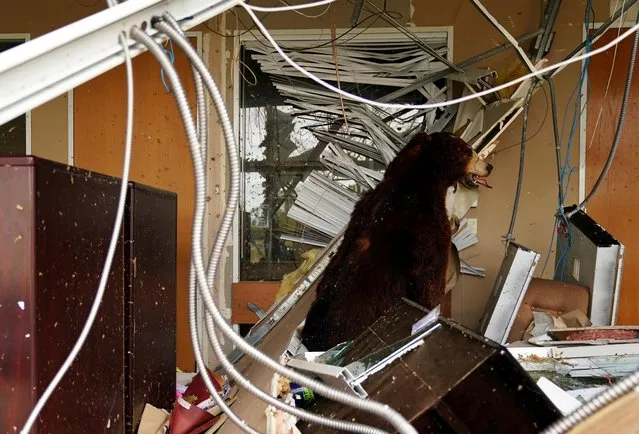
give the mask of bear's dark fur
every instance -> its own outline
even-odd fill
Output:
[[[341,244],[325,271],[317,287],[316,298],[310,309],[302,333],[302,342],[311,351],[322,351],[358,336],[401,297],[407,297],[430,310],[440,304],[444,296],[448,254],[451,247],[451,229],[445,206],[445,197],[448,188],[473,173],[479,177],[487,176],[491,170],[464,141],[448,133],[419,133],[401,150],[387,168],[383,180],[372,190],[365,194],[355,206]],[[483,164],[483,174],[471,171],[478,161]]]

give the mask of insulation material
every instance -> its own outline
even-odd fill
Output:
[[[292,115],[316,120],[315,124],[307,127],[321,143],[320,161],[333,176],[318,175],[318,171],[311,172],[296,188],[297,198],[286,214],[292,219],[324,236],[311,238],[299,233],[282,235],[282,239],[297,240],[315,245],[326,243],[347,225],[353,208],[361,193],[373,188],[381,181],[385,167],[390,163],[409,137],[422,128],[430,132],[443,130],[452,120],[457,110],[457,106],[439,110],[386,110],[353,103],[306,80],[268,47],[255,42],[246,46],[256,53],[252,57],[271,78],[276,89],[294,109]],[[407,86],[425,75],[444,70],[446,66],[411,40],[377,42],[369,40],[354,39],[341,42],[336,55],[331,45],[306,48],[303,43],[298,43],[300,50],[291,54],[294,60],[323,79],[336,82],[336,65],[339,70],[339,85],[343,88],[366,85],[400,88]],[[446,80],[427,84],[416,90],[430,102],[444,102],[449,95]],[[429,32],[423,40],[441,56],[447,57],[447,32]],[[289,48],[296,49],[294,41]]]
[[[444,70],[446,66],[432,57],[416,44],[410,40],[387,42],[366,40],[354,38],[340,43],[338,56],[334,56],[332,44],[307,48],[307,43],[288,42],[287,47],[292,50],[299,48],[304,50],[290,53],[290,57],[301,66],[324,80],[335,81],[335,66],[339,68],[341,82],[402,87],[407,86],[421,75]],[[258,53],[254,57],[264,72],[275,75],[283,75],[291,77],[304,77],[301,73],[288,64],[272,47],[256,43],[249,48]],[[424,41],[443,57],[447,55],[447,32],[432,32]]]
[[[286,216],[302,225],[280,235],[282,239],[323,247],[347,226],[352,210],[361,194],[375,187],[383,177],[384,170],[411,136],[420,131],[434,132],[450,130],[459,134],[486,157],[495,147],[494,141],[521,111],[521,106],[530,82],[523,82],[515,92],[516,98],[491,102],[475,99],[462,104],[437,109],[389,110],[353,102],[315,84],[289,65],[269,46],[255,42],[248,42],[245,47],[253,52],[252,57],[269,76],[276,90],[292,108],[291,116],[305,119],[305,130],[310,131],[318,141],[311,153],[317,156],[330,175],[320,174],[320,170],[311,171],[295,188],[297,196]],[[385,95],[392,95],[422,78],[446,70],[446,65],[410,39],[382,41],[355,38],[340,42],[339,46],[316,44],[310,47],[308,41],[291,41],[288,45],[290,55],[296,62],[322,79],[335,83],[343,89],[357,93],[373,86],[383,86]],[[492,75],[491,71],[470,69],[466,72],[449,72],[448,79],[425,83],[410,94],[403,93],[406,102],[420,95],[429,103],[443,102],[448,98],[451,79],[464,83],[464,96],[476,92],[476,87],[487,86],[485,78]],[[448,198],[447,207],[451,215],[461,220],[478,200],[479,191],[458,186],[452,198]],[[419,35],[439,56],[447,57],[447,32],[431,32]],[[477,237],[467,239],[463,229],[457,236],[456,246],[461,250],[477,242]],[[462,261],[461,269],[464,274],[483,276],[485,271]]]

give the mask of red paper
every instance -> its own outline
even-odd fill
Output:
[[[199,434],[205,431],[216,423],[219,416],[215,417],[208,412],[199,408],[195,405],[190,404],[181,398],[179,398],[176,403],[171,414],[170,425],[170,434]]]
[[[196,405],[207,399],[211,396],[204,382],[200,373],[198,373],[192,380],[190,384],[182,396],[185,397],[191,396],[195,396],[197,400],[193,403]],[[213,373],[207,368],[207,371],[215,387],[218,392],[222,391],[224,382],[219,376]]]

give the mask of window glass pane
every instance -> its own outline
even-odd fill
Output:
[[[243,250],[241,258],[241,280],[280,280],[283,275],[297,268],[301,262],[301,256],[310,246],[284,240],[281,235],[291,231],[303,230],[298,223],[286,216],[296,197],[295,187],[311,170],[324,169],[312,152],[318,140],[309,132],[302,129],[308,121],[290,116],[291,107],[283,105],[266,105],[242,110],[243,133],[244,183],[242,203],[243,219],[242,232]]]

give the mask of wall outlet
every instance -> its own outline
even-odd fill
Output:
[[[475,218],[470,218],[468,219],[467,220],[467,226],[470,231],[475,235],[479,234],[478,233],[478,220]]]

